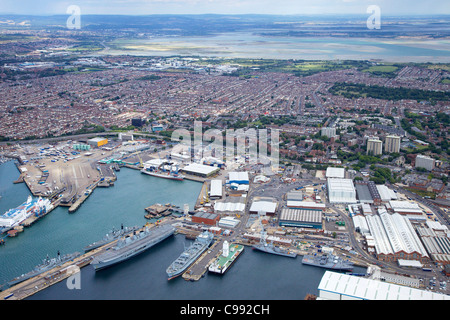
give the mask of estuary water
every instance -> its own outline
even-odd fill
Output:
[[[165,270],[193,240],[186,240],[184,235],[175,235],[143,253],[118,265],[97,272],[89,265],[81,269],[80,277],[81,283],[80,289],[69,289],[66,281],[62,281],[28,298],[32,300],[113,300],[117,299],[150,300],[303,300],[307,293],[318,294],[317,287],[325,271],[320,268],[302,265],[300,256],[295,259],[254,251],[247,247],[232,267],[222,276],[206,273],[203,278],[195,282],[189,282],[179,277],[168,282]],[[189,203],[191,210],[201,189],[202,183],[189,181],[177,182],[143,175],[135,170],[125,168],[116,174],[118,178],[113,188],[97,188],[79,209],[70,215],[65,207],[58,208],[14,238],[8,238],[5,246],[0,247],[0,282],[3,283],[22,273],[28,272],[47,255],[55,256],[58,249],[63,254],[81,251],[84,246],[98,240],[113,227],[140,225],[145,225],[144,208],[154,203],[172,203],[182,207],[184,203]],[[19,175],[12,161],[0,166],[0,211],[3,212],[22,203],[30,193],[24,184],[11,184]],[[356,268],[354,272],[363,272],[364,268]]]

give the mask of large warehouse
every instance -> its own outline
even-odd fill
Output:
[[[184,173],[205,178],[209,177],[219,172],[221,168],[200,164],[194,163],[190,163],[190,164],[183,168],[182,170]]]
[[[397,261],[398,259],[413,260],[417,260],[423,263],[428,263],[430,259],[424,247],[416,233],[409,219],[397,213],[389,214],[386,212],[382,212],[378,215],[369,215],[365,217],[370,230],[370,234],[374,237],[375,250],[379,260],[388,261]]]
[[[222,198],[223,185],[221,179],[212,179],[210,185],[210,198],[213,199]]]
[[[229,182],[230,184],[234,183],[239,184],[249,184],[249,177],[248,172],[229,172]]]
[[[331,203],[356,203],[356,193],[354,185],[352,179],[329,178],[327,181],[327,185],[329,201]]]
[[[303,209],[297,209],[283,208],[280,215],[279,220],[279,226],[297,227],[308,228],[322,229],[322,211],[317,210]]]
[[[450,296],[438,293],[418,289],[377,280],[370,279],[326,270],[318,286],[319,294],[318,299],[323,300],[450,300]]]

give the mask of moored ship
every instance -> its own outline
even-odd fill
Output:
[[[191,264],[195,262],[200,255],[207,249],[212,242],[214,237],[212,233],[206,231],[198,235],[193,244],[190,245],[166,270],[168,277],[168,281],[182,274]]]
[[[39,216],[47,213],[53,209],[53,204],[48,199],[44,199],[41,197],[33,199],[30,195],[26,202],[25,202],[16,208],[8,210],[8,211],[0,216],[0,233],[5,232],[19,225],[32,215]]]
[[[161,225],[150,228],[146,226],[139,232],[134,231],[130,236],[120,238],[115,246],[94,258],[91,263],[95,269],[97,271],[111,266],[129,259],[141,253],[159,243],[175,233],[175,228],[171,225]]]
[[[184,180],[184,176],[181,174],[179,172],[178,166],[175,166],[175,170],[173,164],[168,162],[164,160],[154,162],[150,161],[146,163],[141,171],[143,173],[151,176],[180,181]]]
[[[68,261],[72,260],[80,255],[78,252],[61,256],[59,250],[56,258],[50,258],[47,256],[40,265],[36,266],[33,270],[27,273],[17,277],[8,282],[6,286],[12,286],[42,273],[50,270],[53,268],[61,265]]]
[[[124,228],[122,224],[121,229],[118,230],[113,228],[113,229],[100,240],[93,243],[85,247],[84,250],[86,252],[93,250],[111,242],[118,239],[123,236],[132,232],[136,231],[140,228],[136,226],[131,228],[127,227]]]
[[[261,243],[254,245],[253,248],[254,249],[264,252],[283,256],[287,257],[296,258],[297,254],[297,253],[286,248],[275,246],[272,242],[266,243],[268,242],[261,242]]]
[[[354,266],[352,262],[348,260],[345,260],[340,257],[336,256],[332,254],[325,254],[323,255],[305,255],[302,260],[302,264],[310,265],[334,270],[351,271],[353,270]]]
[[[229,245],[227,241],[224,241],[223,247],[221,255],[208,267],[208,271],[213,273],[224,274],[236,260],[244,250],[244,246],[235,244]]]

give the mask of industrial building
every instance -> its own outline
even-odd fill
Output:
[[[345,169],[343,168],[331,167],[327,167],[326,174],[326,178],[341,178],[341,179],[345,178]]]
[[[375,280],[326,270],[318,286],[319,293],[318,300],[450,300],[450,296],[442,294],[423,290],[402,285],[395,284],[384,281]]]
[[[87,142],[90,146],[94,147],[98,147],[97,148],[107,144],[108,142],[109,141],[105,138],[100,137],[97,137],[87,140]]]
[[[386,208],[391,211],[397,213],[404,215],[422,215],[423,211],[422,210],[417,203],[414,203],[407,201],[391,200],[393,201],[389,201],[389,203],[385,204]]]
[[[250,214],[258,214],[260,213],[264,215],[271,215],[271,216],[275,215],[277,207],[277,202],[264,200],[257,200],[252,203],[252,204],[249,211]]]
[[[245,198],[243,197],[231,196],[233,197],[227,197],[226,200],[222,201],[216,201],[214,204],[214,212],[221,214],[230,215],[238,214],[242,215],[244,213],[245,207]]]
[[[325,210],[326,206],[324,203],[319,203],[311,201],[300,201],[288,200],[287,203],[287,207],[293,209],[304,209],[317,210],[321,210],[319,211]]]
[[[322,215],[323,217],[322,211],[317,210],[305,209],[297,209],[283,208],[280,215],[279,220],[279,224],[280,226],[308,228],[321,229],[323,228],[322,223]]]
[[[218,226],[224,228],[235,228],[240,222],[241,221],[233,217],[224,217],[220,219],[218,223]]]
[[[357,195],[357,199],[358,199],[360,203],[364,203],[373,204],[373,199],[370,193],[367,183],[365,183],[355,182],[355,187]]]
[[[303,201],[303,192],[301,191],[291,191],[286,194],[286,200],[289,201]]]
[[[444,265],[450,265],[450,239],[448,235],[448,231],[447,227],[442,225],[438,222],[432,221],[427,221],[427,227],[421,227],[417,228],[417,232],[431,258],[435,262],[440,263]]]
[[[196,163],[190,163],[181,170],[183,172],[187,174],[196,176],[204,178],[207,178],[212,176],[220,171],[220,168],[210,166]]]
[[[222,198],[223,192],[223,184],[221,179],[212,179],[210,183],[210,199],[215,199]]]
[[[429,256],[417,235],[409,219],[397,213],[389,214],[385,211],[377,215],[370,215],[366,216],[367,225],[369,226],[371,236],[373,237],[374,248],[378,259],[385,261],[397,261],[398,259],[415,260],[425,263],[429,262]]]
[[[205,212],[197,212],[196,214],[192,216],[192,222],[205,224],[208,225],[216,225],[220,218],[221,217],[217,214]]]
[[[329,201],[331,203],[356,203],[356,191],[352,180],[350,179],[329,178],[327,181],[327,186]]]
[[[229,183],[231,184],[235,183],[236,184],[249,184],[249,177],[248,172],[229,172]]]
[[[398,197],[397,196],[396,192],[395,192],[384,185],[376,185],[376,187],[380,196],[382,202],[388,202],[392,200],[397,200]]]
[[[360,203],[367,203],[371,204],[380,205],[381,203],[381,198],[378,191],[377,187],[373,181],[357,181],[353,184],[355,184],[355,188],[357,193],[357,199],[358,199]]]

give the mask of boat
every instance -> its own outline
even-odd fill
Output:
[[[39,216],[43,215],[51,211],[54,207],[50,200],[44,199],[41,197],[33,199],[30,195],[24,203],[17,207],[9,210],[5,213],[0,216],[0,233],[6,232],[10,230],[19,225],[32,215]]]
[[[279,255],[287,257],[296,258],[297,254],[297,253],[286,248],[276,246],[271,242],[268,243],[264,241],[258,244],[252,246],[253,249],[268,253]]]
[[[120,238],[121,237],[132,232],[139,230],[139,227],[136,226],[131,228],[127,227],[124,228],[122,224],[121,229],[118,230],[113,228],[113,229],[100,240],[93,243],[89,245],[84,248],[85,253],[100,247]]]
[[[348,260],[345,260],[338,256],[331,254],[326,254],[322,255],[305,255],[302,260],[302,264],[310,265],[334,270],[351,271],[353,270],[354,266],[352,262]]]
[[[50,270],[53,268],[61,265],[68,261],[72,260],[81,254],[77,252],[61,256],[58,250],[56,258],[49,258],[48,256],[43,260],[42,264],[38,265],[31,271],[27,273],[17,277],[8,282],[6,286],[12,286],[42,273]]]
[[[191,264],[195,262],[200,255],[207,249],[212,242],[214,237],[212,233],[205,231],[196,237],[195,242],[186,249],[180,255],[166,270],[168,281],[182,274]]]
[[[224,274],[236,260],[244,250],[244,246],[235,244],[229,245],[227,241],[224,241],[223,247],[221,255],[208,267],[208,271],[213,273]]]
[[[174,170],[173,168],[173,164],[165,160],[157,159],[153,162],[151,161],[145,165],[143,169],[142,168],[140,172],[151,176],[163,178],[167,179],[180,181],[184,180],[184,176],[180,174],[178,168],[178,164]]]
[[[148,169],[142,169],[141,172],[148,175],[156,177],[163,178],[180,181],[184,180],[184,176],[180,174],[172,172],[173,171],[164,172],[159,170],[153,171],[152,171]]]
[[[253,249],[261,251],[267,253],[279,255],[287,257],[296,258],[297,254],[297,253],[286,248],[274,245],[273,241],[268,242],[267,239],[267,234],[265,231],[260,218],[260,224],[261,230],[260,241],[259,243],[252,246]]]
[[[98,271],[124,261],[129,259],[141,253],[159,243],[175,233],[175,229],[172,225],[168,224],[166,225],[161,225],[150,228],[146,225],[140,232],[135,231],[131,234],[120,238],[114,246],[105,252],[95,257],[91,262],[95,270]]]

